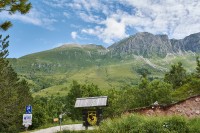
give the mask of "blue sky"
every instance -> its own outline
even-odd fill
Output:
[[[5,32],[0,31],[4,36],[8,34],[10,35],[9,57],[13,58],[17,58],[27,54],[29,54],[54,48],[66,44],[74,43],[83,44],[98,44],[107,47],[119,40],[139,32],[149,32],[155,34],[167,34],[171,38],[181,39],[190,34],[200,32],[200,0],[30,0],[33,7],[29,13],[25,15],[16,14],[12,15],[8,15],[7,12],[0,12],[0,22],[7,20],[11,20],[13,23],[13,27]]]

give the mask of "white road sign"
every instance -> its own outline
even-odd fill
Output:
[[[23,114],[23,125],[32,125],[32,114]]]

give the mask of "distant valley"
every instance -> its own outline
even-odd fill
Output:
[[[196,57],[200,52],[200,33],[196,33],[179,40],[173,39],[169,39],[167,35],[155,35],[146,32],[142,32],[124,39],[106,48],[100,45],[90,44],[86,45],[68,44],[49,50],[24,56],[17,59],[9,59],[11,64],[17,73],[28,81],[35,95],[66,95],[68,89],[67,88],[74,79],[81,83],[94,83],[103,89],[118,88],[128,85],[137,85],[140,79],[142,70],[148,70],[148,75],[149,79],[162,78],[165,72],[168,71],[171,65],[180,61],[189,73],[195,70],[196,64]]]

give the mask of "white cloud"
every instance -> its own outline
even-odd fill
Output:
[[[114,18],[109,18],[101,23],[105,25],[105,27],[103,28],[99,26],[97,26],[93,29],[89,28],[90,29],[83,29],[82,32],[85,33],[92,35],[99,36],[97,37],[101,39],[106,43],[112,43],[117,39],[121,39],[128,36],[125,31],[125,24],[121,22],[117,22]]]
[[[40,26],[46,28],[50,30],[53,30],[52,24],[56,22],[57,22],[57,20],[50,18],[45,17],[45,15],[44,15],[36,10],[36,9],[33,8],[28,14],[24,15],[22,15],[18,13],[11,15],[7,13],[9,12],[2,12],[0,18],[0,20],[8,20],[6,19],[16,20],[26,23],[32,24],[38,26]]]
[[[106,6],[105,1],[101,3],[95,4],[98,10],[99,10],[107,17],[103,18],[101,14],[98,17],[98,13],[94,12],[92,8],[90,3],[86,4],[82,4],[87,0],[82,0],[82,2],[77,2],[81,7],[86,9],[89,13],[89,16],[86,15],[87,12],[83,12],[80,16],[83,20],[89,23],[97,23],[92,27],[83,29],[82,32],[83,33],[96,36],[102,40],[107,43],[111,43],[116,40],[124,38],[128,35],[126,29],[129,28],[135,29],[140,32],[149,32],[155,34],[167,34],[171,38],[175,38],[179,39],[184,37],[190,34],[200,32],[200,1],[196,0],[189,0],[191,1],[183,0],[138,0],[120,0],[120,3],[124,5],[124,8],[117,7],[114,4],[118,2],[109,2]],[[132,11],[125,10],[126,6],[133,9]],[[109,8],[115,6],[115,11]],[[102,9],[106,9],[105,13]],[[97,26],[102,27],[97,29]]]
[[[125,24],[121,22],[117,22],[114,18],[109,18],[103,22],[102,23],[106,25],[106,29],[105,27],[103,31],[101,34],[100,38],[104,40],[105,43],[113,43],[113,41],[117,39],[121,39],[125,37],[127,37],[127,35],[125,29]]]
[[[188,0],[181,0],[183,1],[177,0],[156,0],[158,1],[152,0],[126,0],[126,2],[122,2],[130,5],[136,9],[136,14],[128,17],[126,16],[122,16],[122,19],[125,21],[126,25],[130,25],[140,31],[147,31],[155,34],[164,33],[168,34],[171,38],[178,38],[176,39],[182,38],[188,35],[193,33],[200,32],[199,28],[200,26],[200,1],[194,0],[186,1]],[[139,22],[128,21],[130,22],[127,21],[131,16],[133,20],[137,21]]]
[[[75,31],[71,32],[71,35],[72,39],[76,39],[78,37],[77,32],[73,32]]]
[[[70,3],[67,5],[73,9],[79,9],[79,11],[82,7],[81,4],[77,3]]]
[[[18,13],[16,14],[11,15],[7,13],[9,12],[2,12],[0,18],[1,19],[3,20],[8,19],[19,20],[26,23],[30,23],[36,25],[41,25],[42,23],[40,19],[38,19],[39,14],[36,10],[32,9],[28,15],[22,15]]]
[[[82,33],[90,35],[96,36],[100,39],[106,43],[112,43],[118,40],[128,36],[127,28],[128,29],[136,30],[140,32],[150,32],[154,34],[168,34],[170,38],[175,38],[179,39],[193,33],[200,32],[200,0],[124,0],[114,1],[92,0],[71,0],[69,3],[69,0],[43,0],[43,3],[54,8],[58,8],[57,12],[58,11],[62,11],[62,16],[69,17],[71,15],[77,15],[81,19],[80,24],[83,21],[87,23],[87,24],[83,29],[79,29]],[[46,27],[51,30],[53,24],[58,20],[51,18],[54,18],[39,12],[34,8],[29,14],[24,16],[17,14],[12,15],[12,16],[1,13],[0,19],[4,19],[6,18],[18,20],[40,26]],[[74,31],[70,33],[73,39],[81,39],[84,35],[78,35],[73,28]],[[70,26],[75,29],[75,26]],[[64,20],[64,17],[61,19]],[[85,23],[82,24],[85,25]]]
[[[69,13],[65,12],[63,12],[63,15],[68,18],[70,16]]]
[[[88,12],[90,12],[92,10],[101,10],[101,2],[98,0],[74,0],[72,3],[68,4],[69,6],[75,9],[84,9]]]
[[[81,19],[85,21],[85,22],[96,23],[100,23],[101,21],[99,17],[100,16],[89,14],[89,15],[83,12],[80,12],[79,14]]]
[[[85,33],[86,33],[90,35],[100,36],[100,34],[102,34],[103,30],[104,32],[104,29],[98,26],[97,26],[93,29],[94,28],[82,29],[82,31],[80,32]]]
[[[67,2],[68,3],[70,2],[67,0],[50,0],[52,1],[46,0],[41,1],[45,4],[54,8],[62,8],[67,6]]]

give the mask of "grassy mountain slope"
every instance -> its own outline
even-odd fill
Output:
[[[81,83],[93,83],[97,85],[102,89],[117,88],[127,85],[137,85],[140,79],[142,70],[148,70],[148,76],[150,79],[159,78],[163,78],[166,71],[168,71],[171,65],[180,61],[189,73],[195,70],[196,64],[195,58],[197,54],[192,52],[192,48],[187,50],[181,49],[182,51],[175,49],[179,52],[174,53],[173,48],[176,44],[175,42],[172,48],[170,41],[166,35],[155,35],[148,33],[139,33],[134,36],[132,36],[112,45],[107,49],[102,46],[93,44],[85,45],[72,44],[64,45],[60,47],[45,51],[24,56],[18,59],[9,59],[11,64],[18,74],[29,82],[33,92],[37,92],[35,95],[62,95],[66,94],[62,90],[66,89],[74,79]],[[176,40],[178,46],[186,43],[182,40]],[[186,40],[192,42],[195,40],[193,36],[192,37],[188,36]],[[195,48],[196,44],[194,44]]]
[[[70,70],[63,73],[58,72],[50,73],[46,73],[42,71],[36,71],[36,73],[24,73],[20,73],[28,80],[31,85],[32,83],[32,90],[36,91],[35,95],[45,96],[54,95],[65,95],[67,91],[69,86],[74,79],[81,83],[93,83],[97,85],[102,89],[109,89],[113,87],[118,88],[122,87],[126,85],[137,85],[141,76],[139,70],[146,69],[150,72],[149,77],[154,78],[162,78],[167,70],[169,70],[170,66],[178,61],[181,61],[187,70],[191,72],[196,68],[195,56],[192,54],[188,54],[183,56],[176,56],[168,57],[161,59],[149,59],[138,56],[135,56],[134,58],[126,60],[122,60],[118,62],[114,62],[109,64],[100,65],[94,65],[86,67],[80,67],[79,69],[75,68]]]

